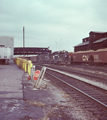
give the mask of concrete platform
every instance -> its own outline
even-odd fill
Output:
[[[4,65],[0,64],[0,98],[18,98],[22,99],[23,97],[22,85],[21,82],[22,84],[22,79],[21,79],[24,73],[24,71],[19,68],[15,63],[11,61],[9,64],[10,65]]]

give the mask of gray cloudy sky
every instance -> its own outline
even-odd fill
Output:
[[[106,32],[107,30],[107,0],[0,0],[0,36],[13,36],[14,38],[14,46],[17,47],[22,47],[23,45],[23,26],[25,26],[25,46],[28,47],[47,47],[49,46],[51,50],[55,51],[56,50],[65,49],[63,50],[73,51],[73,46],[74,46],[82,42],[82,38],[88,37],[90,31],[97,31]]]

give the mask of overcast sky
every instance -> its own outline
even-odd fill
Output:
[[[17,47],[22,47],[23,45],[23,25],[25,28],[25,46],[28,47],[47,47],[49,46],[51,51],[62,50],[68,50],[69,52],[73,51],[73,46],[74,46],[82,42],[82,39],[89,36],[89,31],[94,31],[107,32],[107,0],[0,0],[0,36],[10,36],[14,37],[14,46]]]

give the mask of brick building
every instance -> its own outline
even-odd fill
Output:
[[[107,32],[95,32],[91,31],[89,34],[89,37],[83,38],[82,43],[75,46],[74,47],[74,52],[80,51],[95,50],[106,48],[107,48]]]

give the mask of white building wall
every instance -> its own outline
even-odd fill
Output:
[[[0,56],[7,56],[9,58],[10,55],[12,59],[14,54],[14,37],[10,37],[10,36],[0,36],[0,47],[2,47],[1,49],[2,49],[2,52],[0,52]],[[5,48],[5,50],[3,50],[3,46]],[[6,48],[7,48],[7,51]],[[4,51],[4,52],[3,51]],[[3,53],[2,53],[3,52]]]

